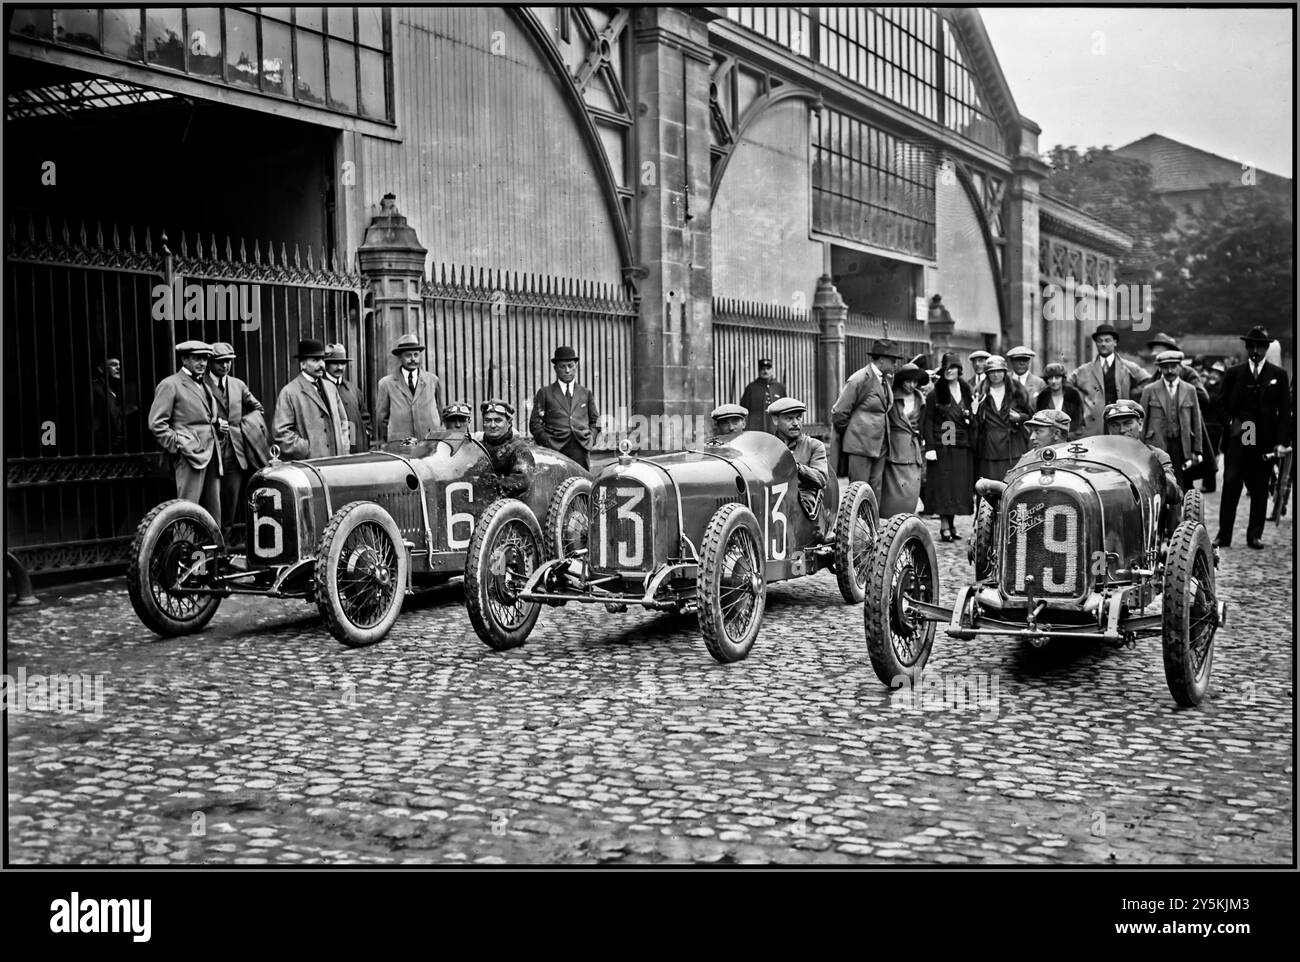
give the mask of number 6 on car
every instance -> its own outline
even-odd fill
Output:
[[[865,483],[850,484],[842,499],[834,482],[809,510],[799,498],[796,466],[788,447],[769,433],[749,431],[681,453],[645,458],[634,456],[625,444],[618,459],[597,476],[584,506],[589,518],[588,550],[568,550],[539,565],[527,520],[512,514],[481,521],[470,550],[467,596],[472,624],[489,646],[502,650],[525,642],[543,605],[558,607],[568,602],[602,603],[613,613],[634,605],[654,610],[697,613],[706,649],[720,662],[733,662],[747,656],[760,630],[768,584],[832,569],[848,603],[862,602],[877,519],[876,499]],[[470,577],[491,588],[469,599]]]

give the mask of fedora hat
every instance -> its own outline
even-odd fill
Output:
[[[352,359],[348,357],[345,345],[341,343],[327,345],[324,359],[328,362],[350,362]]]
[[[407,333],[400,336],[396,345],[391,352],[395,357],[406,351],[412,350],[423,351],[425,350],[424,346],[420,343],[418,335],[411,333]]]
[[[325,346],[321,341],[314,339],[300,339],[296,356],[297,358],[305,358],[324,357],[325,353]]]
[[[1179,345],[1170,335],[1163,333],[1155,333],[1147,342],[1147,347],[1162,346],[1172,350],[1179,350]]]
[[[552,362],[576,361],[580,358],[574,348],[566,345],[556,349],[552,358]]]
[[[889,357],[901,360],[905,358],[898,345],[893,340],[886,338],[880,338],[873,341],[869,350],[869,354],[874,357]]]
[[[1267,344],[1271,343],[1272,339],[1267,330],[1263,326],[1257,325],[1253,327],[1244,335],[1240,339],[1247,343],[1255,342]]]

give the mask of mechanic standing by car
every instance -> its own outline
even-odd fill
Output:
[[[501,495],[508,497],[518,497],[527,492],[530,486],[535,464],[529,450],[528,441],[515,433],[513,427],[514,407],[503,399],[493,398],[481,404],[483,431],[482,440],[497,478]]]
[[[1227,369],[1222,382],[1222,408],[1227,425],[1224,449],[1224,476],[1218,535],[1213,542],[1219,547],[1231,546],[1237,508],[1244,484],[1250,498],[1247,543],[1253,549],[1263,548],[1262,538],[1268,505],[1268,486],[1274,463],[1263,459],[1267,453],[1280,454],[1283,441],[1291,436],[1290,388],[1285,370],[1264,358],[1272,338],[1262,326],[1255,326],[1241,338],[1245,342],[1247,361]]]
[[[529,432],[538,445],[549,447],[569,457],[585,469],[589,469],[589,451],[594,445],[599,432],[600,417],[594,397],[587,388],[577,383],[576,376],[579,356],[572,346],[560,346],[551,359],[558,379],[536,391],[529,421]]]
[[[824,442],[802,433],[802,420],[807,406],[793,397],[783,397],[773,402],[764,413],[774,421],[776,436],[787,445],[795,461],[798,478],[798,497],[805,515],[816,523],[819,531],[824,533],[829,520],[823,495],[829,476],[829,462]]]
[[[1156,365],[1161,377],[1143,388],[1140,401],[1145,417],[1143,440],[1149,446],[1162,449],[1169,454],[1181,487],[1186,491],[1190,486],[1189,472],[1202,458],[1203,427],[1196,388],[1180,377],[1184,355],[1180,350],[1165,350],[1156,355]]]
[[[1027,394],[1020,384],[1007,382],[1007,363],[1001,356],[993,355],[989,359],[985,369],[986,384],[984,393],[976,396],[973,419],[976,439],[976,477],[1002,481],[1007,472],[1028,449],[1028,441],[1022,425],[1032,416]]]

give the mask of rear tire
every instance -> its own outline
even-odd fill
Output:
[[[222,600],[221,596],[192,594],[176,590],[176,579],[199,562],[205,546],[216,545],[216,552],[207,555],[205,562],[185,579],[185,583],[201,587],[210,587],[217,558],[224,554],[224,543],[216,522],[204,508],[189,501],[174,498],[156,507],[141,520],[130,548],[130,560],[127,571],[128,594],[135,611],[146,627],[165,638],[200,632],[213,617]]]
[[[565,480],[556,490],[551,499],[545,517],[544,538],[548,561],[572,556],[573,552],[587,548],[589,532],[591,481],[580,477],[572,477]]]
[[[1203,524],[1186,519],[1175,531],[1169,545],[1164,575],[1163,596],[1162,650],[1167,684],[1176,702],[1185,707],[1194,707],[1202,701],[1208,689],[1213,660],[1213,641],[1217,630],[1218,606],[1210,538]]]
[[[834,557],[837,580],[843,599],[849,604],[862,603],[865,597],[866,584],[879,523],[876,497],[867,482],[859,481],[849,485],[839,505],[835,523]]]
[[[348,647],[364,647],[382,640],[389,632],[400,614],[405,596],[410,562],[400,530],[389,513],[375,502],[354,501],[337,510],[323,532],[317,552],[313,573],[314,592],[317,608],[327,628],[335,638]]]
[[[932,535],[925,523],[912,514],[900,514],[889,519],[879,533],[868,580],[864,611],[864,629],[869,656],[878,678],[893,689],[905,676],[913,686],[918,681],[930,654],[937,623],[921,616],[910,616],[904,611],[903,596],[908,594],[917,600],[936,604],[939,592],[939,572]]]
[[[713,515],[702,538],[701,561],[697,576],[698,618],[705,643],[711,655],[719,662],[730,663],[746,658],[754,643],[762,622],[766,593],[765,564],[757,521],[746,506],[736,503],[722,505]]]
[[[518,595],[527,579],[544,561],[543,535],[534,514],[526,504],[514,499],[500,499],[488,507],[478,520],[468,548],[464,578],[466,608],[475,631],[483,642],[499,652],[524,645],[539,616],[540,604],[520,602]]]

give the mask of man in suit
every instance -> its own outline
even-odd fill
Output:
[[[1168,350],[1160,353],[1155,360],[1161,378],[1147,384],[1142,390],[1140,402],[1144,412],[1144,427],[1142,439],[1148,446],[1165,451],[1169,455],[1182,489],[1187,490],[1190,486],[1189,472],[1203,457],[1203,426],[1197,394],[1193,386],[1179,377],[1184,356],[1181,351]]]
[[[398,372],[382,377],[378,385],[376,406],[377,438],[390,442],[413,438],[422,439],[442,427],[436,396],[439,381],[436,376],[420,367],[420,359],[424,349],[415,333],[402,334],[391,353],[400,359]]]
[[[888,380],[903,357],[897,345],[890,339],[876,339],[870,349],[870,362],[850,376],[832,409],[832,420],[836,431],[842,433],[841,450],[848,456],[850,481],[868,481],[879,502],[883,495],[883,479],[888,444],[886,429],[887,413],[894,398]]]
[[[774,421],[767,413],[768,408],[773,402],[787,395],[783,383],[774,380],[774,366],[771,358],[760,358],[758,362],[758,377],[745,388],[740,402],[747,410],[747,422],[753,430],[772,432],[775,426]]]
[[[983,350],[975,350],[968,356],[972,369],[972,376],[967,382],[973,393],[979,393],[983,388],[985,384],[984,370],[991,353]]]
[[[599,413],[591,392],[576,382],[578,355],[571,346],[560,346],[551,360],[557,376],[556,381],[538,390],[535,396],[529,422],[529,431],[537,444],[549,447],[566,455],[586,469],[590,468],[588,454],[598,435]]]
[[[1020,384],[1025,390],[1029,398],[1031,409],[1034,408],[1037,397],[1046,386],[1045,380],[1029,371],[1031,362],[1036,356],[1036,352],[1025,346],[1016,346],[1007,352],[1005,356],[1010,368],[1008,380]]]
[[[1247,544],[1254,549],[1261,548],[1268,503],[1268,485],[1273,465],[1263,457],[1270,453],[1279,454],[1291,434],[1290,413],[1290,389],[1286,371],[1264,359],[1271,339],[1264,327],[1255,326],[1244,337],[1248,361],[1230,367],[1224,374],[1221,393],[1223,415],[1227,424],[1224,440],[1224,476],[1218,535],[1214,543],[1223,548],[1231,545],[1236,512],[1244,484],[1250,498]]]
[[[257,469],[256,464],[247,454],[243,423],[245,414],[264,411],[262,404],[252,393],[244,381],[230,374],[231,363],[236,357],[233,346],[226,342],[217,342],[212,345],[213,354],[206,375],[208,388],[215,400],[223,474],[221,482],[222,519],[228,541],[232,540],[233,527],[241,518],[245,481],[249,473]]]
[[[282,458],[289,460],[330,457],[348,453],[346,441],[346,415],[335,384],[325,378],[325,345],[316,339],[302,339],[299,344],[297,356],[301,373],[278,392],[273,421],[273,434]]]
[[[1162,377],[1157,358],[1162,352],[1181,350],[1177,342],[1170,335],[1158,332],[1147,342],[1145,359],[1157,367],[1147,375],[1151,381]],[[1184,362],[1178,373],[1180,379],[1192,385],[1200,401],[1208,401],[1208,393],[1201,376],[1195,367]]]
[[[334,384],[338,392],[346,417],[348,448],[351,453],[367,452],[370,448],[369,418],[361,404],[360,394],[352,384],[345,379],[346,365],[351,361],[342,343],[327,345],[325,359],[325,378]]]
[[[1118,333],[1112,325],[1102,324],[1097,327],[1092,336],[1098,354],[1092,361],[1079,366],[1070,374],[1068,381],[1081,395],[1084,407],[1083,437],[1096,436],[1105,433],[1103,409],[1119,400],[1132,400],[1140,396],[1140,388],[1147,379],[1146,373],[1141,367],[1118,356],[1116,349],[1118,345]]]
[[[221,452],[217,440],[217,423],[216,403],[204,379],[213,348],[202,341],[189,340],[176,345],[182,368],[158,383],[149,415],[150,428],[162,450],[172,455],[177,497],[197,503],[209,513],[220,529],[222,518],[220,485],[223,467]]]

